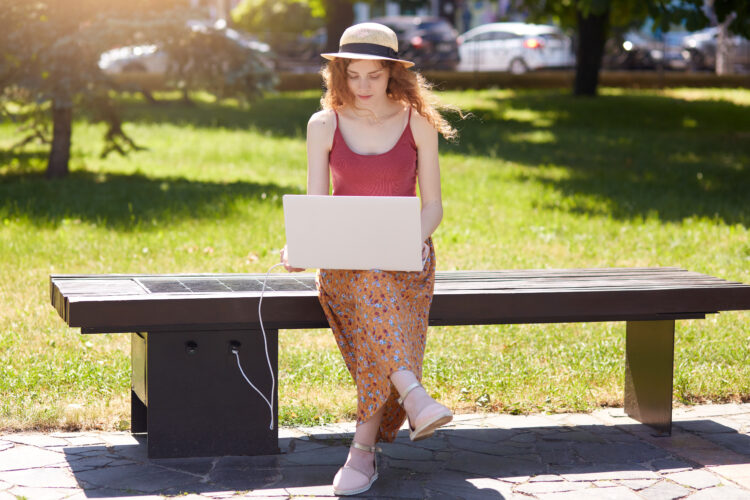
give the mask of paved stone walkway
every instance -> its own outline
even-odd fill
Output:
[[[626,417],[621,410],[603,410],[590,414],[533,415],[458,415],[453,424],[430,439],[411,444],[405,434],[393,443],[384,445],[380,460],[380,478],[365,496],[370,498],[417,499],[426,498],[578,500],[583,499],[715,500],[750,499],[750,404],[728,404],[676,409],[673,436],[655,438],[647,428]],[[280,429],[282,454],[271,456],[148,460],[143,441],[127,434],[98,432],[0,435],[0,500],[32,499],[136,498],[142,500],[177,496],[186,499],[333,497],[330,481],[345,458],[353,425],[334,425],[325,427]]]

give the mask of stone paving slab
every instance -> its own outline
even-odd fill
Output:
[[[747,463],[741,463],[743,464],[726,465],[711,467],[707,469],[717,474],[750,491],[750,465]]]
[[[685,487],[665,481],[660,481],[654,485],[644,489],[637,493],[648,500],[673,500],[686,497],[691,493],[691,490]]]
[[[694,494],[689,497],[690,500],[750,500],[750,495],[747,490],[738,488],[731,486],[723,486],[715,488],[707,489]]]
[[[632,490],[637,491],[647,488],[657,483],[659,480],[651,479],[637,479],[633,480],[622,480],[616,481],[620,484]]]
[[[14,495],[10,498],[16,498],[20,497],[29,499],[42,500],[61,500],[72,496],[78,493],[77,488],[56,488],[34,487],[15,487],[7,492],[11,495]]]
[[[604,499],[611,500],[642,500],[642,497],[630,490],[622,486],[611,488],[590,488],[583,490],[572,491],[559,493],[553,493],[541,494],[536,497],[542,500],[600,500]]]
[[[719,477],[709,471],[699,469],[675,473],[666,475],[666,478],[684,486],[696,489],[702,489],[718,485],[721,482]]]
[[[2,474],[7,471],[15,471],[41,467],[47,467],[65,464],[65,456],[61,453],[47,450],[39,447],[20,445],[15,445],[0,452],[0,480],[4,480]]]
[[[750,403],[679,408],[674,409],[674,431],[671,437],[656,437],[649,428],[625,416],[621,409],[606,409],[587,414],[532,415],[527,416],[482,414],[460,415],[431,439],[412,444],[403,430],[394,443],[385,443],[378,459],[380,476],[372,488],[358,498],[408,499],[623,500],[712,500],[750,500]],[[219,500],[239,498],[333,498],[331,479],[345,458],[354,427],[353,423],[279,429],[281,454],[250,457],[215,457],[148,460],[145,436],[106,432],[8,434],[0,436],[0,500],[79,500],[97,498],[152,500],[177,496],[189,500]]]

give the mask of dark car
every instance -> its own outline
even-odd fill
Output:
[[[608,69],[646,70],[661,69],[681,70],[687,68],[687,58],[682,46],[682,40],[688,34],[682,31],[662,33],[658,36],[643,30],[639,31],[634,30],[615,36],[606,42],[603,66]]]
[[[459,62],[458,47],[457,41],[458,33],[450,23],[442,18],[413,16],[390,16],[370,20],[390,27],[396,33],[398,40],[400,57],[414,62],[416,67],[421,70],[429,69],[442,70],[454,70]]]

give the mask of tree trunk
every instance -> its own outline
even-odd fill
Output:
[[[731,36],[728,29],[728,26],[732,19],[729,15],[725,21],[719,24],[718,29],[715,64],[715,72],[719,75],[726,75],[734,73],[734,66],[732,57]]]
[[[602,13],[596,14],[590,11],[585,18],[581,11],[577,10],[578,34],[577,60],[574,86],[574,95],[581,96],[595,96],[597,92],[598,80],[608,29],[609,8]]]
[[[161,104],[161,101],[157,100],[149,89],[142,88],[141,87],[140,92],[149,104],[155,105],[160,104]]]
[[[230,0],[221,0],[219,5],[220,9],[220,18],[225,20],[227,27],[233,27],[233,21],[231,15],[232,8]]]
[[[189,106],[193,106],[196,104],[191,100],[190,95],[190,93],[187,87],[183,87],[181,90],[181,100],[182,104]]]
[[[326,25],[327,35],[326,52],[337,52],[340,38],[344,30],[353,24],[354,20],[354,16],[353,3],[349,0],[324,0],[326,11]]]
[[[68,103],[62,104],[58,101],[54,100],[52,105],[53,123],[53,134],[51,150],[49,154],[46,174],[47,178],[61,178],[67,176],[69,169],[69,161],[71,145],[72,121],[72,105]]]

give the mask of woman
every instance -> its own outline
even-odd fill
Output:
[[[315,195],[328,195],[331,182],[334,196],[357,195],[414,196],[419,182],[424,267],[421,272],[319,270],[316,279],[321,303],[348,368],[357,385],[357,427],[347,460],[334,479],[334,492],[338,495],[351,495],[367,491],[377,478],[374,444],[379,440],[393,441],[405,418],[409,419],[411,440],[430,438],[435,429],[453,420],[450,410],[432,399],[420,384],[429,310],[434,288],[435,259],[431,236],[441,221],[442,211],[437,133],[452,138],[457,133],[440,115],[422,77],[408,69],[413,63],[399,59],[396,34],[387,27],[376,23],[362,23],[348,28],[341,37],[339,52],[322,55],[330,61],[322,71],[327,90],[321,101],[323,109],[312,116],[308,123],[307,140],[308,166],[307,193]],[[301,271],[288,266],[285,248],[280,258],[289,271]]]

